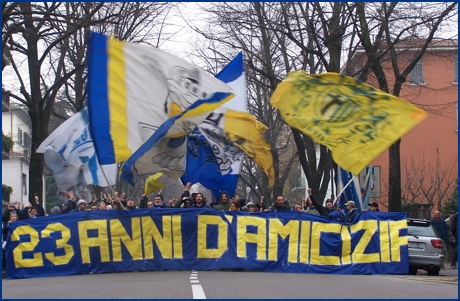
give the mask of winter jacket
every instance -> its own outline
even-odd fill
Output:
[[[441,218],[440,217],[438,221],[434,220],[436,219],[431,219],[431,222],[436,231],[439,236],[447,247],[449,234],[449,229],[445,221]]]
[[[215,206],[214,209],[221,210],[223,210],[228,211],[230,208],[231,204],[229,200],[228,199],[226,203],[220,203],[220,204]]]
[[[291,209],[290,205],[286,202],[281,206],[277,206],[279,205],[275,202],[270,208],[270,211],[278,212],[279,211],[291,211]]]
[[[343,222],[350,223],[352,223],[355,219],[359,212],[356,208],[353,208],[351,211],[347,212],[343,218]]]
[[[318,211],[319,215],[324,216],[329,216],[330,212],[335,211],[335,209],[334,208],[330,209],[320,204],[313,195],[310,195],[310,199],[311,199],[313,205],[317,211]]]

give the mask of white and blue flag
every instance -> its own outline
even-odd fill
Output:
[[[339,208],[345,212],[346,210],[345,203],[349,201],[355,201],[355,208],[362,212],[363,208],[363,203],[361,195],[359,181],[357,177],[353,177],[352,172],[347,171],[338,166],[338,180],[337,191],[340,192],[351,180],[352,182],[345,189],[340,196],[339,204]]]
[[[85,108],[71,117],[63,123],[46,138],[37,149],[37,153],[44,153],[51,148],[62,157],[63,162],[67,165],[71,165],[80,170],[80,168],[86,185],[93,185],[105,187],[116,184],[117,171],[118,167],[117,164],[105,165],[103,171],[96,154],[92,137],[89,128],[89,120],[87,108]],[[78,181],[76,178],[74,179],[68,179],[65,181]],[[58,184],[60,179],[56,179]]]
[[[226,137],[225,126],[225,114],[229,108],[235,111],[246,112],[247,108],[246,101],[246,87],[242,53],[240,52],[216,77],[233,89],[236,95],[233,99],[223,105],[209,115],[205,121],[188,134],[187,139],[187,146],[186,167],[185,172],[181,179],[183,183],[191,182],[193,184],[198,182],[212,191],[212,195],[218,198],[223,191],[227,192],[229,197],[233,197],[239,174],[244,152]]]

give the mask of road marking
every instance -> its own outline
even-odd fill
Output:
[[[193,297],[193,299],[206,299],[206,297],[201,285],[197,284],[193,284],[195,285],[192,285]]]
[[[202,287],[199,283],[198,276],[198,272],[196,271],[192,271],[190,278],[191,288],[192,286],[193,299],[206,299],[206,297]]]

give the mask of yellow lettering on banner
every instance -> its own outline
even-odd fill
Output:
[[[144,244],[145,256],[146,259],[153,259],[154,255],[153,240],[154,240],[163,258],[172,259],[172,231],[171,216],[162,216],[163,235],[161,235],[159,231],[152,218],[147,216],[148,217],[142,217],[142,228],[144,240]]]
[[[311,222],[309,221],[301,221],[301,226],[300,247],[300,263],[308,264],[308,262],[310,254],[310,236]]]
[[[320,249],[321,233],[334,233],[341,234],[341,224],[329,224],[325,223],[313,222],[312,227],[312,237],[311,254],[310,263],[318,265],[340,265],[340,256],[334,255],[320,255]]]
[[[296,263],[298,255],[299,231],[299,220],[291,220],[285,225],[278,219],[269,219],[269,238],[268,259],[272,261],[278,261],[278,234],[282,239],[286,239],[289,235],[288,259],[288,262]]]
[[[380,240],[380,250],[381,262],[391,262],[390,252],[390,248],[389,227],[389,223],[386,221],[379,221],[380,235],[379,234]]]
[[[351,233],[355,233],[364,229],[364,233],[358,242],[356,246],[352,255],[353,263],[371,263],[380,261],[380,257],[379,252],[372,253],[368,254],[363,254],[366,248],[371,240],[372,237],[377,230],[377,220],[362,220],[350,226]]]
[[[133,217],[131,220],[132,239],[130,236],[120,221],[121,220],[116,219],[110,220],[110,230],[112,246],[112,253],[113,261],[121,261],[123,260],[122,256],[121,243],[122,242],[132,257],[133,260],[139,260],[143,258],[142,249],[142,244],[140,222],[140,217]]]
[[[65,253],[64,255],[56,256],[55,257],[54,252],[45,253],[45,257],[55,265],[63,265],[68,264],[74,255],[74,250],[73,246],[67,243],[71,237],[70,229],[62,224],[60,223],[53,223],[55,224],[50,224],[43,230],[41,234],[43,239],[51,236],[49,235],[54,232],[61,232],[62,238],[56,240],[56,248],[60,248],[64,249]]]
[[[24,225],[16,228],[11,235],[11,242],[19,241],[21,236],[25,235],[29,235],[30,239],[30,242],[21,242],[14,248],[13,253],[14,262],[16,268],[22,268],[39,267],[43,266],[43,259],[42,254],[38,252],[33,254],[33,258],[29,259],[23,259],[23,252],[32,252],[40,240],[39,237],[39,233],[35,229],[28,225]]]
[[[197,238],[197,254],[198,258],[217,258],[221,257],[224,252],[228,249],[228,226],[226,222],[219,216],[211,216],[199,215],[197,225],[198,225]],[[218,231],[217,238],[218,242],[217,249],[207,249],[207,225],[218,225]]]
[[[266,247],[267,249],[266,240],[266,218],[261,218],[249,216],[238,216],[237,221],[237,256],[241,258],[246,258],[247,254],[246,243],[255,243],[257,246],[257,260],[266,260]],[[247,233],[247,226],[253,226],[257,227],[257,234],[253,233]]]
[[[78,226],[80,245],[82,259],[82,263],[90,263],[90,247],[99,247],[101,262],[110,262],[109,243],[107,229],[107,220],[93,220],[79,221]],[[88,237],[88,230],[97,230],[97,237]]]
[[[183,257],[182,233],[181,228],[181,216],[179,215],[173,215],[172,218],[173,239],[174,257],[176,259],[182,259]]]
[[[342,250],[342,255],[341,262],[343,265],[347,264],[351,264],[351,243],[352,243],[348,225],[342,225],[341,230]]]
[[[401,237],[398,230],[407,228],[407,221],[405,218],[404,220],[394,221],[389,221],[390,232],[391,250],[391,257],[393,262],[397,262],[401,261],[400,246],[409,244],[408,243],[408,237],[406,236]]]

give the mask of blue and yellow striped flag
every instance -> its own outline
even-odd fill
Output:
[[[309,75],[302,71],[289,73],[287,78],[279,85],[273,94],[270,101],[273,106],[278,109],[285,122],[290,126],[299,130],[310,137],[315,141],[328,147],[332,152],[333,160],[343,168],[357,175],[374,159],[397,140],[428,116],[426,112],[410,103],[352,78],[336,73],[327,73],[315,75]]]
[[[124,42],[96,33],[91,33],[89,51],[88,84],[88,106],[93,137],[100,164],[107,164],[126,161],[122,174],[132,179],[132,172],[127,172],[127,168],[140,174],[154,173],[161,171],[176,180],[181,176],[185,167],[185,135],[204,120],[208,114],[229,100],[234,96],[233,90],[220,80],[189,63],[173,55],[155,48]],[[150,158],[141,159],[148,151]],[[154,140],[150,138],[160,129]]]

